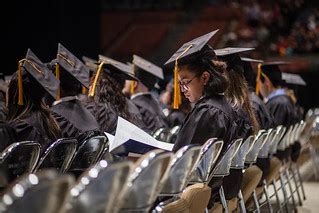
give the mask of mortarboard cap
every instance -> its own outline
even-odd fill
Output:
[[[244,66],[244,64],[239,55],[241,53],[249,51],[254,50],[254,48],[242,48],[230,47],[226,47],[228,48],[218,49],[214,50],[217,57],[226,62],[227,64],[227,68],[230,69],[231,69],[238,65],[243,66]]]
[[[147,88],[152,89],[154,86],[158,78],[159,79],[164,79],[164,77],[162,68],[150,62],[139,56],[135,55],[133,55],[133,61],[132,61],[134,69],[135,77],[147,87]]]
[[[218,29],[216,30],[199,37],[192,40],[182,45],[183,46],[179,48],[164,65],[168,65],[175,62],[177,60],[181,60],[184,58],[188,57],[201,51],[204,47],[209,41],[218,31]]]
[[[89,88],[89,77],[90,73],[88,68],[84,65],[80,59],[79,59],[61,44],[59,43],[58,45],[57,62],[60,65],[82,84],[84,87]]]
[[[53,97],[55,98],[56,95],[59,87],[59,82],[49,69],[48,69],[30,49],[28,49],[27,54],[25,58],[19,61],[18,77],[19,97],[19,105],[23,105],[23,96],[22,75],[25,73],[22,73],[22,69],[33,77],[33,79],[37,81],[45,91]]]
[[[259,60],[245,57],[241,57],[241,60],[243,64],[244,72],[244,76],[250,87],[256,87],[256,74],[254,72],[251,64],[254,63],[258,64],[258,74],[260,77],[260,71],[261,63],[263,63],[263,60]],[[259,92],[259,87],[258,90],[257,88],[258,92]]]
[[[266,75],[272,82],[278,84],[282,83],[282,80],[281,71],[279,67],[280,65],[284,65],[288,64],[288,62],[282,61],[273,61],[271,62],[266,62],[261,64],[261,68],[262,76]]]
[[[306,83],[300,75],[296,74],[282,72],[281,75],[282,73],[282,80],[286,82],[288,84],[292,84],[297,85],[306,86]]]
[[[128,65],[113,59],[102,55],[99,55],[99,63],[104,62],[103,67],[109,70],[110,71],[116,70],[119,74],[123,74],[124,75],[120,75],[126,80],[131,80],[138,81],[136,77],[134,76],[133,71],[132,65]]]

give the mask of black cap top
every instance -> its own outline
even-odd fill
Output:
[[[304,86],[308,85],[306,83],[300,75],[296,74],[282,72],[282,80],[284,80],[287,84],[291,84]]]
[[[227,63],[227,68],[228,70],[233,68],[236,66],[241,65],[239,66],[244,66],[244,65],[239,54],[243,52],[254,50],[254,48],[240,48],[232,47],[229,47],[221,49],[216,49],[215,52],[216,56]],[[243,71],[245,70],[240,69]]]
[[[261,69],[262,73],[261,77],[265,75],[271,80],[273,84],[277,85],[281,85],[283,83],[282,80],[283,80],[282,78],[281,71],[279,67],[280,65],[284,65],[288,64],[288,62],[282,61],[274,61],[270,62],[266,62],[261,65]]]
[[[168,65],[175,62],[176,59],[182,59],[186,57],[190,56],[201,51],[203,48],[209,41],[218,31],[218,29],[216,30],[199,37],[192,40],[182,45],[182,47],[177,50],[165,64],[166,65]],[[187,51],[183,54],[181,54],[185,51]]]
[[[28,72],[48,93],[49,94],[54,98],[56,97],[60,82],[56,78],[53,74],[39,59],[29,48],[27,52],[26,58],[22,60],[23,62],[22,66],[26,72]]]
[[[84,86],[89,89],[89,77],[90,73],[88,68],[84,65],[80,59],[79,59],[68,50],[61,44],[59,42],[58,47],[57,61],[59,65],[60,65],[74,77]]]
[[[125,80],[131,80],[138,81],[138,80],[134,75],[132,66],[128,65],[113,59],[102,55],[99,55],[99,63],[103,62],[104,63],[103,66],[105,68],[109,71],[113,71],[114,70],[122,74],[124,74],[123,76]]]
[[[88,68],[92,71],[96,71],[98,67],[98,61],[94,59],[84,56],[82,56],[82,60]]]

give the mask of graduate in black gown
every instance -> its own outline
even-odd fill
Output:
[[[185,119],[178,134],[173,150],[176,151],[186,145],[193,144],[204,144],[209,138],[217,138],[224,141],[223,149],[220,155],[221,157],[227,148],[236,138],[237,126],[235,122],[237,118],[236,114],[230,105],[226,100],[224,93],[227,89],[228,83],[226,75],[226,63],[217,61],[214,50],[207,44],[210,39],[217,31],[214,31],[189,42],[183,45],[166,63],[166,66],[175,62],[175,68],[174,72],[177,82],[177,75],[181,90],[189,101],[195,105]],[[211,181],[209,185],[212,189],[210,201],[208,207],[211,208],[215,200],[218,196],[218,191],[223,180],[219,178]],[[175,87],[174,107],[178,107],[178,87]]]
[[[58,43],[58,49],[57,58],[51,62],[53,66],[51,68],[59,78],[60,82],[60,90],[57,99],[50,108],[56,120],[58,121],[63,137],[68,138],[72,137],[77,139],[79,143],[83,142],[87,138],[99,134],[99,125],[95,118],[85,106],[78,99],[77,95],[82,92],[83,86],[87,91],[89,87],[89,70],[81,61],[62,45]]]
[[[142,58],[134,54],[133,59],[134,72],[136,77],[140,81],[131,82],[133,81],[126,81],[125,86],[123,93],[130,96],[131,100],[137,107],[142,116],[143,121],[145,125],[145,129],[150,135],[160,128],[164,127],[164,128],[168,127],[165,115],[163,113],[159,103],[153,96],[151,92],[158,78],[159,79],[163,79],[163,72],[161,68]]]
[[[292,101],[290,97],[286,93],[285,89],[282,87],[283,83],[282,74],[279,65],[283,65],[287,62],[270,62],[261,64],[261,69],[259,81],[257,82],[260,88],[260,92],[266,101],[266,105],[274,119],[274,126],[282,125],[288,128],[296,123],[296,110]],[[276,155],[279,159],[283,160],[289,158],[291,152],[291,148],[288,148],[284,151],[277,151]]]
[[[35,55],[29,48],[26,58],[19,61],[19,67],[18,72],[14,73],[8,87],[8,115],[6,119],[9,125],[15,130],[17,141],[38,141],[42,146],[42,150],[45,150],[50,143],[61,137],[61,132],[57,122],[52,115],[50,111],[43,101],[43,98],[46,92],[55,99],[59,86],[59,82],[52,73]]]
[[[274,128],[274,124],[272,116],[269,111],[264,102],[257,96],[255,92],[256,84],[255,85],[256,80],[256,76],[253,71],[253,69],[251,65],[251,63],[261,63],[264,61],[248,58],[241,58],[244,64],[244,74],[245,78],[247,81],[250,88],[250,95],[252,107],[256,116],[260,129],[269,130],[267,129]],[[270,157],[268,158],[258,158],[257,156],[256,166],[258,166],[262,171],[262,177],[260,183],[259,181],[259,185],[260,187],[263,183],[263,179],[269,174],[270,170]]]
[[[238,132],[237,137],[242,138],[244,142],[249,136],[257,134],[259,130],[259,126],[252,108],[249,93],[248,85],[244,77],[244,71],[243,63],[240,57],[240,53],[252,50],[252,48],[226,48],[222,49],[214,50],[218,58],[226,62],[227,66],[227,74],[229,81],[229,85],[225,93],[226,98],[236,112],[238,119],[237,117]],[[230,168],[230,174],[223,179],[223,186],[226,200],[230,200],[237,197],[240,190],[243,178],[243,173],[242,169]]]
[[[265,104],[260,98],[261,97],[257,96],[255,91],[256,85],[256,75],[253,70],[251,63],[261,63],[264,61],[249,58],[241,57],[242,63],[243,61],[244,72],[244,76],[248,84],[250,92],[250,98],[251,104],[257,119],[260,129],[262,129],[266,130],[270,128],[274,127],[273,120],[273,118]]]
[[[118,116],[120,116],[142,128],[144,128],[143,123],[138,119],[141,119],[137,113],[133,114],[129,109],[132,109],[131,103],[127,100],[125,96],[122,92],[124,86],[125,80],[138,81],[130,72],[131,67],[130,66],[110,58],[99,55],[99,66],[95,75],[92,79],[94,81],[90,91],[89,98],[86,106],[95,117],[101,127],[101,131],[110,133],[115,134]]]

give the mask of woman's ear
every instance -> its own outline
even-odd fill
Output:
[[[210,77],[210,73],[206,71],[204,72],[203,72],[202,76],[201,76],[204,82],[204,85],[207,85]]]

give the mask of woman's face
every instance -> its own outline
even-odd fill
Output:
[[[208,81],[209,77],[209,76],[208,72],[205,72],[201,75],[197,75],[193,72],[192,72],[185,66],[184,66],[179,69],[178,75],[179,83],[181,90],[184,94],[187,99],[192,103],[196,102],[203,96],[204,92],[204,87]],[[207,75],[208,73],[208,77],[207,79]]]

